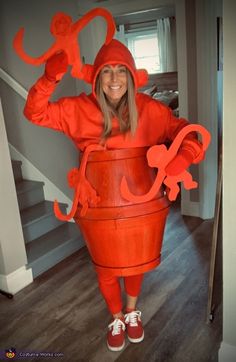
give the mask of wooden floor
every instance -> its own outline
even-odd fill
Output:
[[[211,248],[212,226],[212,221],[203,221],[197,218],[181,216],[177,205],[171,209],[166,229],[162,255],[162,264],[154,271],[146,274],[138,306],[142,312],[145,331],[145,340],[138,345],[130,344],[127,340],[125,349],[120,352],[108,352],[105,341],[106,329],[110,319],[96,283],[96,277],[86,249],[81,250],[38,278],[29,286],[22,291],[16,294],[12,300],[0,295],[0,349],[2,353],[8,348],[14,347],[18,353],[23,352],[55,352],[63,353],[63,357],[51,359],[67,361],[92,361],[103,362],[116,361],[123,362],[127,361],[194,362],[218,361],[217,355],[222,336],[222,319],[221,304],[217,304],[213,322],[206,323],[209,264]],[[43,361],[47,358],[25,358],[24,361]]]

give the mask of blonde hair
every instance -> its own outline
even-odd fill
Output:
[[[104,127],[102,135],[102,138],[106,139],[111,135],[112,129],[112,117],[116,117],[118,120],[120,128],[120,132],[123,133],[130,131],[132,135],[136,132],[137,125],[138,114],[135,99],[135,90],[133,78],[129,70],[127,68],[127,91],[122,97],[116,107],[109,103],[104,92],[103,93],[101,78],[101,71],[97,77],[95,88],[97,99],[104,117]]]

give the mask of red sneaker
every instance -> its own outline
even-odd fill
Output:
[[[108,328],[107,339],[107,345],[109,350],[114,351],[120,351],[124,348],[125,344],[125,332],[124,334],[125,328],[125,322],[120,319],[116,318],[113,322],[109,324]]]
[[[128,338],[130,342],[134,343],[138,343],[142,341],[144,338],[144,331],[142,326],[141,317],[141,312],[139,311],[132,311],[132,312],[125,314],[125,320]]]

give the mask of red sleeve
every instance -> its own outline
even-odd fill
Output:
[[[61,102],[49,102],[49,99],[54,91],[57,85],[57,83],[50,81],[43,75],[35,84],[30,90],[28,94],[27,100],[24,109],[24,114],[27,119],[37,125],[54,129],[60,131],[64,131],[63,126],[63,122],[61,108]]]

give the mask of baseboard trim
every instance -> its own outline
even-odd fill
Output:
[[[0,274],[0,289],[6,292],[14,295],[25,287],[32,283],[33,281],[32,268],[26,269],[26,267],[24,266],[7,275],[4,275]]]
[[[199,204],[195,202],[196,203],[192,202],[190,203],[182,205],[184,204],[182,204],[181,210],[181,214],[184,215],[196,217],[200,217],[199,212]]]
[[[224,342],[223,343],[222,341],[221,346],[219,350],[219,354],[218,356],[219,358],[219,362],[235,362],[236,360],[236,346],[234,346]]]
[[[206,208],[201,208],[201,206],[199,202],[193,202],[189,200],[183,199],[181,199],[181,214],[183,215],[195,217],[198,217],[204,220],[207,220],[212,218],[213,217],[210,213],[209,215],[208,209],[207,211]]]
[[[181,187],[181,214],[184,215],[196,217],[199,217],[200,210],[200,206],[199,202],[193,201],[191,201],[190,196],[190,191],[185,189],[184,188],[182,184]]]

